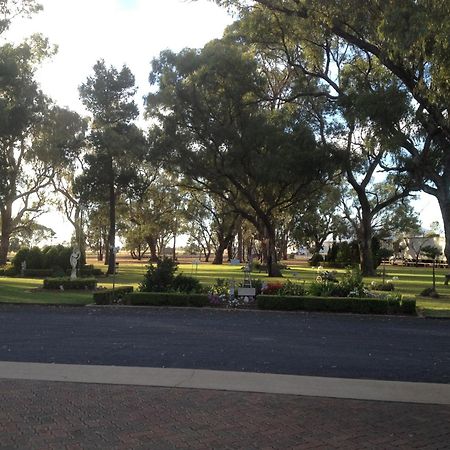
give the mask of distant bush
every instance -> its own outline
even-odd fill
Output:
[[[420,294],[421,296],[426,297],[435,298],[439,298],[440,296],[438,292],[434,289],[431,287],[424,289]]]
[[[12,265],[16,274],[21,274],[22,268],[22,264],[25,260],[27,270],[51,270],[53,275],[62,275],[71,269],[70,260],[70,256],[73,251],[71,247],[65,247],[61,245],[56,245],[54,246],[48,246],[41,249],[37,247],[30,248],[22,248],[17,252],[12,261]]]
[[[316,253],[312,255],[312,256],[309,260],[309,265],[313,267],[316,266],[320,265],[324,260],[323,256],[319,253]]]
[[[373,281],[370,285],[370,286],[372,290],[381,291],[393,291],[396,289],[395,288],[394,284],[390,282],[386,282],[384,283],[382,282],[378,283]]]
[[[11,277],[15,276],[16,274],[14,267],[8,265],[0,268],[0,276]]]

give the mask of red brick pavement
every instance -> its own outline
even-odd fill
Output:
[[[176,449],[381,449],[404,448],[441,449],[450,448],[450,406],[424,405],[305,397],[281,395],[185,389],[8,380],[0,380],[0,449]]]

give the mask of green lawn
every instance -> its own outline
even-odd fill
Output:
[[[438,300],[418,296],[421,291],[432,284],[432,272],[430,268],[423,268],[392,266],[386,266],[386,279],[393,281],[397,292],[417,299],[417,304],[420,310],[426,315],[440,317],[450,317],[450,286],[443,286],[444,274],[449,273],[448,269],[436,269],[437,289],[441,296]],[[11,278],[0,277],[0,302],[22,303],[57,304],[67,304],[80,305],[92,303],[92,294],[85,292],[52,292],[40,290],[43,280],[33,279]],[[179,268],[184,274],[196,276],[205,285],[213,284],[217,278],[235,279],[239,283],[243,278],[243,272],[240,266],[231,266],[227,264],[222,266],[215,266],[211,264],[200,264],[197,269],[191,264],[180,264]],[[132,285],[137,289],[145,271],[145,264],[121,262],[119,272],[115,278],[116,285]],[[310,282],[316,278],[316,269],[307,267],[294,265],[291,269],[283,271],[283,278],[272,279],[271,281],[281,281],[289,279],[294,282]],[[99,279],[99,286],[112,287],[113,277]],[[252,272],[252,278],[268,279],[265,273]],[[365,279],[368,284],[374,280],[380,283],[381,277]],[[339,275],[343,274],[346,270],[338,270]]]

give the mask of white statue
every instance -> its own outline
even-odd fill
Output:
[[[78,248],[74,248],[72,253],[70,257],[70,262],[72,269],[70,279],[74,281],[77,277],[76,273],[78,262],[81,256],[81,252]]]
[[[27,264],[25,260],[23,262],[22,260],[21,267],[21,276],[25,277],[25,273],[27,266]]]

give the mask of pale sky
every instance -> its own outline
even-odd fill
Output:
[[[39,0],[45,10],[31,19],[15,19],[11,28],[2,38],[18,42],[32,34],[38,32],[49,38],[50,42],[57,45],[59,49],[57,55],[44,64],[38,75],[43,91],[60,105],[84,113],[78,94],[78,87],[92,72],[92,67],[98,59],[103,58],[109,64],[119,67],[123,64],[127,64],[136,77],[136,83],[139,88],[137,101],[142,108],[142,97],[149,92],[148,78],[151,60],[159,55],[160,51],[167,49],[178,51],[185,47],[199,48],[212,39],[221,37],[225,27],[234,20],[224,10],[207,0]],[[437,202],[433,197],[423,194],[420,201],[415,204],[425,227],[435,220],[441,221],[440,213]],[[53,228],[58,233],[58,241],[69,239],[72,232],[71,228],[60,215],[51,214],[40,219],[42,223]]]
[[[43,66],[39,73],[39,79],[44,92],[60,104],[82,112],[82,107],[78,97],[78,87],[92,72],[92,68],[98,59],[103,58],[107,63],[119,67],[126,63],[135,75],[140,97],[149,92],[148,78],[151,60],[159,55],[160,51],[167,49],[178,51],[185,47],[201,47],[210,40],[221,37],[224,29],[233,20],[224,10],[207,0],[192,1],[188,0],[39,0],[45,10],[29,20],[15,20],[7,38],[19,41],[33,33],[39,32],[48,37],[51,43],[58,45],[59,50],[57,55]]]
[[[92,72],[92,68],[98,59],[103,58],[107,64],[120,67],[124,64],[128,65],[136,78],[136,83],[139,89],[136,101],[142,109],[142,97],[148,93],[150,88],[148,81],[151,60],[163,50],[168,49],[179,51],[185,47],[200,48],[212,39],[221,37],[226,26],[232,23],[233,19],[224,10],[208,0],[191,1],[187,0],[39,0],[45,10],[29,19],[15,19],[11,28],[2,38],[11,41],[19,42],[34,33],[38,32],[49,38],[50,42],[58,46],[58,53],[39,70],[38,79],[45,94],[51,97],[61,106],[65,106],[84,114],[85,112],[78,96],[78,88]],[[73,230],[70,224],[59,214],[49,213],[38,219],[41,223],[52,228],[58,235],[54,242],[69,241]]]

